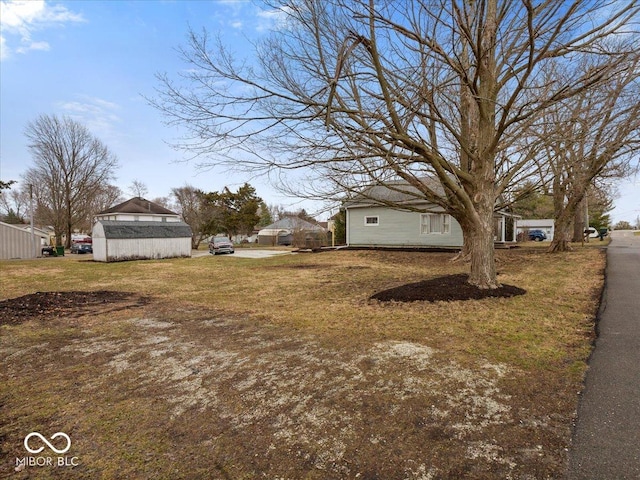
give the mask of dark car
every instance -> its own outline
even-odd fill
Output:
[[[234,248],[233,244],[228,237],[224,236],[215,236],[209,243],[209,252],[215,255],[221,253],[225,253],[234,254]]]
[[[547,237],[544,231],[537,229],[533,230],[528,231],[528,237],[530,241],[542,241],[547,239]]]
[[[70,253],[82,254],[87,253],[93,253],[92,248],[92,244],[84,243],[73,243],[70,249]]]

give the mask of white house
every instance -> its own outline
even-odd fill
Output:
[[[191,240],[192,232],[190,227],[180,219],[179,215],[155,203],[139,197],[136,197],[97,214],[92,233],[93,243],[93,260],[105,262],[144,259],[154,259],[191,256]]]
[[[463,244],[463,232],[458,222],[441,208],[426,201],[417,189],[403,182],[396,182],[391,184],[368,187],[361,195],[345,203],[347,245],[354,247],[396,247],[419,248],[460,248]],[[498,243],[515,242],[514,217],[505,213],[497,212],[494,217],[495,223],[495,233],[494,240]],[[395,205],[405,206],[404,210]]]

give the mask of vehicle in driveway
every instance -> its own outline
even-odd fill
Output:
[[[533,229],[535,230],[530,230],[528,233],[528,237],[530,241],[542,241],[547,239],[547,237],[544,231],[537,229]]]
[[[224,253],[234,254],[234,248],[233,244],[228,237],[224,236],[214,236],[209,243],[209,252],[214,255]]]
[[[82,254],[89,253],[93,253],[92,248],[92,244],[86,243],[76,243],[72,244],[70,249],[70,253]]]

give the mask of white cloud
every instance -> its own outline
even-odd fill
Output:
[[[258,22],[257,30],[261,32],[269,30],[278,30],[286,28],[290,13],[290,8],[288,7],[279,8],[270,10],[259,10],[257,14]]]
[[[93,97],[86,95],[78,95],[76,100],[60,102],[56,105],[64,114],[84,125],[95,135],[103,141],[111,140],[118,136],[117,131],[117,127],[121,120],[117,112],[121,109],[118,104],[97,97]]]
[[[0,56],[2,60],[9,58],[14,51],[23,54],[33,50],[49,50],[50,46],[45,40],[33,40],[33,33],[48,28],[74,22],[83,22],[84,18],[79,14],[73,12],[61,5],[48,5],[45,0],[1,0],[0,5],[0,43],[1,49]],[[19,37],[19,46],[14,47],[9,43]]]
[[[23,54],[31,50],[48,51],[50,50],[50,46],[48,42],[42,41],[36,42],[38,41],[34,41],[26,46],[19,47],[15,52]]]

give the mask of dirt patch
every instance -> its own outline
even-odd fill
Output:
[[[148,303],[149,299],[136,293],[113,291],[67,291],[65,292],[38,292],[11,299],[0,301],[0,325],[17,325],[27,320],[42,317],[56,318],[81,316],[99,311],[104,313],[104,306],[111,306],[110,311],[115,311],[137,306],[142,306]]]
[[[414,283],[407,284],[377,293],[369,298],[385,302],[401,302],[430,301],[428,302],[475,300],[487,298],[502,298],[525,294],[526,290],[510,285],[504,285],[496,289],[481,289],[468,283],[468,274],[458,274],[439,277]]]
[[[97,333],[95,325],[58,338],[47,336],[45,343],[33,343],[28,351],[10,338],[0,350],[5,375],[12,388],[6,391],[9,405],[3,413],[14,419],[29,390],[28,414],[4,429],[7,440],[0,448],[3,457],[13,459],[21,455],[23,435],[38,424],[43,431],[63,431],[73,437],[73,454],[81,463],[76,469],[64,471],[67,478],[111,477],[113,465],[117,465],[119,476],[130,478],[283,478],[332,479],[519,478],[528,453],[509,446],[508,436],[518,437],[522,428],[515,416],[527,418],[502,386],[505,381],[516,383],[522,373],[506,365],[483,361],[460,365],[445,353],[424,343],[388,340],[345,350],[321,344],[318,339],[273,326],[259,326],[244,318],[217,317],[208,311],[195,314],[122,319]],[[42,405],[54,402],[50,417],[44,418],[43,406],[33,404],[34,391],[40,392]],[[0,476],[16,464],[0,463]]]

